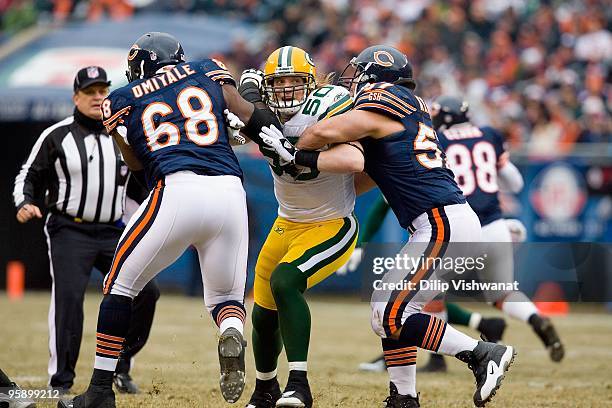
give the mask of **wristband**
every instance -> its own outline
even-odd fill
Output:
[[[298,150],[295,155],[294,162],[295,164],[307,167],[314,169],[317,169],[317,164],[320,151],[316,151]]]

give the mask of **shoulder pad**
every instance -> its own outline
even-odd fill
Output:
[[[301,111],[301,114],[315,117],[317,121],[342,113],[348,110],[352,107],[352,98],[351,98],[348,90],[340,86],[328,85],[320,88],[310,94]]]
[[[236,85],[236,83],[228,69],[224,63],[217,59],[206,59],[192,63],[200,69],[202,73],[214,81],[223,84],[227,83],[231,84]]]

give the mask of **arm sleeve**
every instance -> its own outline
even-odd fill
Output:
[[[50,131],[43,132],[34,145],[30,154],[16,177],[13,194],[14,204],[18,210],[26,204],[32,203],[38,200],[44,195],[48,181],[49,169],[51,165],[52,147],[49,137]]]
[[[138,171],[132,171],[127,183],[126,190],[126,195],[137,203],[140,204],[146,199],[149,193],[148,189],[146,187],[147,184],[145,178],[145,173],[143,169]]]
[[[516,166],[512,163],[507,160],[504,166],[498,169],[498,180],[501,190],[505,191],[509,191],[516,194],[521,191],[524,185],[524,181],[522,176],[520,172]]]
[[[384,198],[381,194],[370,209],[363,227],[363,231],[358,240],[358,245],[362,245],[362,244],[370,241],[380,228],[387,214],[390,207]]]

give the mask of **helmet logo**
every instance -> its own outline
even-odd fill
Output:
[[[138,53],[138,50],[140,50],[140,47],[136,44],[134,44],[131,48],[128,55],[128,60],[130,61],[134,59]]]
[[[384,67],[389,67],[393,65],[395,61],[393,57],[389,52],[385,51],[375,51],[373,57],[377,64],[378,64]]]
[[[311,66],[315,66],[314,62],[308,53],[305,52],[305,58],[309,65],[310,64]]]

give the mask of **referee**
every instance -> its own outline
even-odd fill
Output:
[[[41,203],[48,209],[44,231],[47,238],[52,288],[48,320],[50,357],[48,368],[50,387],[67,393],[73,385],[83,329],[83,302],[85,292],[93,266],[106,275],[110,268],[116,247],[124,227],[122,219],[128,179],[132,179],[118,149],[113,140],[105,131],[102,122],[101,103],[108,94],[110,83],[102,67],[91,66],[80,70],[74,80],[74,114],[43,131],[15,180],[14,201],[17,208],[17,220],[23,224],[33,218],[42,218]],[[115,385],[120,392],[137,393],[138,389],[129,375],[131,357],[143,347],[149,335],[159,291],[155,283],[151,281],[134,301],[132,322],[114,378]]]

